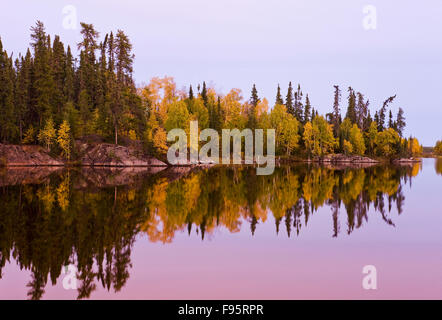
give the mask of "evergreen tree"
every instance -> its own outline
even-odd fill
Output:
[[[347,110],[346,117],[350,119],[351,123],[355,123],[357,122],[356,107],[356,96],[354,91],[350,86],[348,89],[349,96],[348,94],[348,106]]]
[[[219,132],[221,132],[223,124],[223,114],[221,104],[221,99],[218,95],[217,102],[217,115],[215,129]]]
[[[8,57],[7,52],[3,50],[2,44],[0,39],[0,138],[5,143],[14,140],[18,134],[17,125],[16,125],[14,109],[14,82],[15,74],[14,72],[12,58]]]
[[[249,101],[250,105],[250,107],[248,117],[248,128],[253,129],[255,129],[257,125],[257,107],[260,101],[257,90],[255,84],[254,84],[252,88],[251,97]]]
[[[297,90],[294,95],[294,115],[297,120],[302,123],[303,121],[303,109],[302,98],[303,94],[301,90],[299,83],[298,85]]]
[[[392,103],[396,96],[397,95],[395,95],[386,99],[383,104],[378,114],[379,118],[377,124],[378,122],[378,131],[382,132],[385,128],[385,120],[387,108],[390,103]]]
[[[368,115],[368,111],[369,101],[365,101],[364,96],[362,93],[358,92],[357,95],[356,116],[356,123],[360,129],[364,130],[364,123]]]
[[[275,104],[283,105],[284,103],[281,95],[280,88],[279,84],[278,83],[277,92]]]
[[[191,101],[194,97],[192,86],[193,85],[190,85],[189,92],[189,98]]]
[[[391,109],[389,112],[389,122],[388,127],[390,128],[394,128],[393,119],[393,115]]]
[[[403,136],[403,132],[406,125],[405,121],[404,112],[402,108],[399,108],[396,121],[397,131],[401,137]]]
[[[304,118],[303,116],[304,124],[310,121],[311,119],[311,105],[308,94],[307,93],[306,98],[304,112]]]
[[[50,44],[47,37],[43,23],[41,21],[37,21],[36,26],[31,28],[32,33],[31,36],[31,45],[34,50],[34,60],[32,72],[33,79],[31,97],[31,103],[35,109],[38,122],[38,127],[41,127],[44,118],[48,118],[55,114],[56,107],[51,102],[54,90],[54,84],[50,62]]]
[[[207,108],[208,98],[207,94],[207,90],[205,81],[204,80],[201,92],[201,98],[203,101],[205,107]]]
[[[334,136],[338,138],[341,115],[340,112],[340,107],[341,93],[340,89],[338,85],[334,85],[334,96],[333,111],[333,115],[332,120]]]
[[[289,82],[288,91],[287,90],[286,101],[286,109],[288,113],[294,116],[295,115],[295,111],[293,103],[293,91],[291,82]]]
[[[253,84],[251,95],[250,102],[251,105],[256,108],[259,102],[260,102],[257,91],[255,84]]]
[[[17,118],[19,130],[19,135],[20,143],[23,139],[23,135],[24,127],[31,122],[27,119],[30,112],[30,101],[31,65],[30,54],[29,49],[25,58],[17,59],[15,64],[16,66],[17,74],[15,86],[15,110]]]

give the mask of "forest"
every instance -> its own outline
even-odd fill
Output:
[[[260,96],[254,83],[249,99],[244,99],[241,90],[235,88],[224,94],[216,92],[214,88],[208,87],[205,81],[193,87],[178,89],[172,77],[152,78],[147,85],[136,86],[133,76],[134,56],[129,38],[121,29],[101,36],[92,24],[81,23],[82,41],[77,44],[78,57],[74,57],[70,46],[65,46],[58,35],[53,38],[46,33],[44,25],[40,20],[31,29],[30,47],[24,55],[20,54],[15,58],[4,49],[0,38],[0,142],[7,144],[40,144],[53,153],[68,159],[75,158],[75,140],[89,136],[99,136],[110,142],[117,144],[130,140],[141,141],[146,153],[162,158],[168,150],[167,132],[174,128],[188,129],[190,120],[198,120],[200,129],[211,128],[219,131],[223,128],[276,129],[276,153],[281,156],[315,157],[335,153],[387,158],[411,157],[422,153],[422,147],[416,137],[404,137],[405,121],[404,110],[400,107],[395,115],[390,107],[397,95],[387,98],[372,116],[369,99],[351,87],[344,90],[335,84],[330,113],[322,115],[313,107],[308,94],[304,94],[300,85],[294,86],[289,82],[287,93],[283,95],[278,83],[274,105],[270,106],[269,100]],[[346,95],[346,101],[342,101],[343,90]]]

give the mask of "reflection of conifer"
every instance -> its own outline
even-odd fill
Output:
[[[192,227],[192,224],[189,220],[187,227],[189,237],[190,236]]]
[[[255,215],[252,215],[251,220],[251,230],[252,236],[254,235],[256,228],[257,223],[258,223],[257,219]]]
[[[288,237],[290,238],[291,232],[291,224],[292,226],[291,219],[291,211],[289,208],[286,212],[285,219],[285,221],[287,232]]]
[[[275,219],[276,233],[279,234],[279,229],[280,223],[282,219],[283,218],[279,217]]]
[[[30,300],[40,300],[43,295],[45,291],[44,289],[46,285],[46,282],[43,276],[38,270],[34,270],[32,274],[32,280],[25,286],[30,287],[30,289],[27,293],[28,296]]]
[[[205,218],[204,218],[200,226],[201,232],[201,239],[204,240],[205,233],[206,227],[206,222]]]
[[[339,204],[337,200],[334,200],[331,205],[333,214],[332,213],[333,221],[333,237],[337,237],[340,230],[339,221],[339,216],[338,218],[339,212]]]
[[[96,290],[96,286],[94,282],[94,280],[96,275],[97,274],[93,272],[92,267],[92,263],[90,264],[85,266],[84,270],[80,270],[78,278],[81,282],[81,284],[77,290],[78,290],[78,294],[77,299],[81,299],[90,298],[91,293]]]

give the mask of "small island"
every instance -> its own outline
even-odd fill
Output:
[[[395,115],[390,107],[397,95],[389,96],[372,116],[369,99],[351,87],[346,88],[347,96],[345,103],[341,101],[341,88],[335,84],[331,112],[321,115],[299,84],[294,87],[290,81],[284,98],[278,83],[274,105],[270,106],[269,100],[259,96],[257,88],[253,84],[250,99],[244,100],[240,89],[231,89],[226,95],[218,92],[204,82],[193,87],[178,89],[172,77],[154,78],[145,86],[136,86],[133,76],[134,57],[130,40],[123,31],[111,32],[101,37],[92,24],[81,23],[82,42],[78,43],[79,56],[74,58],[70,46],[66,46],[57,35],[53,39],[46,32],[42,22],[38,21],[31,29],[31,48],[23,55],[14,56],[5,51],[0,40],[0,143],[0,166],[167,166],[166,154],[170,144],[167,140],[167,132],[175,128],[188,129],[190,120],[197,120],[201,129],[212,128],[219,132],[224,128],[272,129],[276,131],[275,151],[278,162],[299,161],[325,163],[367,163],[390,162],[403,163],[419,161],[423,148],[416,137],[404,137],[405,121],[404,110],[400,107]],[[434,154],[442,154],[439,141]]]

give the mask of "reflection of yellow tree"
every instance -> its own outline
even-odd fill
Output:
[[[400,214],[404,198],[401,186],[402,180],[410,179],[419,173],[420,163],[413,166],[378,166],[362,169],[341,169],[312,166],[277,167],[272,176],[257,176],[254,167],[218,167],[194,171],[181,178],[172,181],[164,175],[143,178],[129,185],[105,187],[100,189],[85,187],[82,179],[77,183],[75,172],[62,178],[55,177],[40,185],[15,186],[0,189],[0,221],[4,222],[0,237],[0,271],[13,251],[20,267],[33,272],[29,293],[31,298],[40,298],[44,293],[44,288],[49,278],[55,283],[60,275],[61,266],[76,260],[82,284],[78,291],[79,298],[88,298],[100,280],[107,289],[113,287],[116,292],[123,287],[129,276],[130,254],[136,236],[140,231],[146,234],[150,241],[171,242],[177,232],[191,232],[196,229],[201,237],[213,235],[217,228],[224,227],[231,232],[237,232],[249,224],[253,235],[258,223],[268,220],[267,214],[271,209],[278,231],[281,221],[289,234],[298,234],[307,223],[309,215],[320,206],[329,205],[332,209],[334,237],[339,233],[339,212],[342,202],[345,206],[348,234],[367,220],[368,207],[372,203],[387,224],[394,225],[387,212],[395,201]],[[436,161],[436,170],[440,173],[442,169],[442,160]]]
[[[57,194],[57,200],[58,204],[63,211],[66,211],[69,205],[69,175],[67,175],[65,179],[60,183],[56,190]]]
[[[333,187],[337,184],[338,178],[333,174],[333,170],[325,169],[327,168],[314,167],[305,175],[303,183],[303,196],[307,201],[311,201],[314,207],[320,206],[327,200],[332,198],[333,192]]]
[[[435,169],[437,174],[441,174],[442,176],[442,158],[437,158],[435,162]]]
[[[55,194],[51,187],[49,183],[43,188],[39,188],[37,192],[37,196],[39,200],[43,203],[44,208],[46,212],[51,212],[55,199]]]

